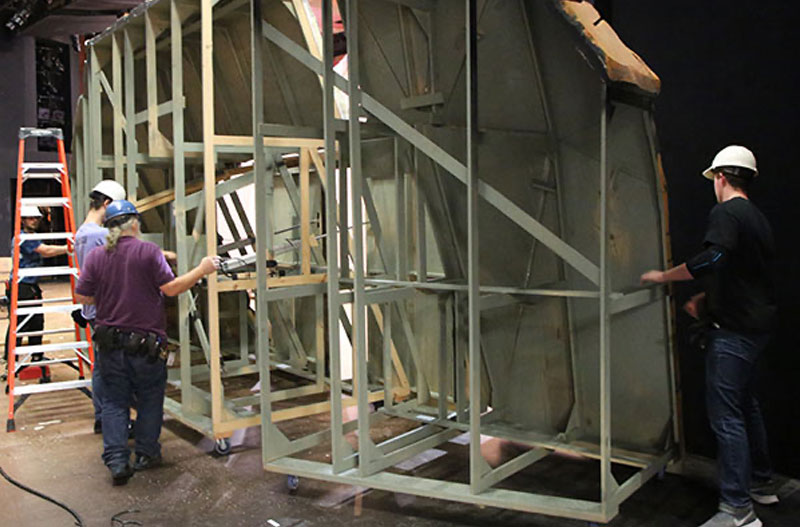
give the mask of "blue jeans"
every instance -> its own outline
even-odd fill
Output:
[[[92,401],[93,401],[95,421],[101,421],[102,417],[102,403],[104,395],[101,379],[102,375],[100,369],[97,350],[95,348],[95,362],[93,366],[91,383],[92,385]],[[94,320],[89,320],[88,323],[92,330],[92,335],[94,332]]]
[[[708,334],[706,365],[706,401],[710,425],[716,436],[718,448],[718,464],[721,502],[736,508],[752,506],[749,494],[751,478],[766,482],[772,475],[768,453],[766,432],[755,389],[755,365],[758,357],[769,339],[768,335],[746,335],[718,328]]]
[[[92,372],[92,377],[91,381],[92,387],[92,400],[94,408],[94,417],[95,421],[102,421],[103,399],[103,391],[100,368],[96,357],[95,362]]]
[[[148,358],[142,355],[126,353],[121,349],[109,349],[98,352],[98,360],[102,372],[101,381],[103,393],[102,427],[104,448],[102,458],[108,467],[129,463],[130,451],[128,447],[128,427],[130,420],[129,410],[135,396],[137,411],[135,431],[135,453],[153,457],[160,455],[161,446],[158,440],[160,435],[163,418],[163,409],[167,372],[165,361],[157,359],[151,362]]]

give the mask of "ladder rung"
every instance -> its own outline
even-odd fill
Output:
[[[28,337],[32,337],[56,334],[67,333],[73,333],[75,330],[74,326],[70,328],[63,328],[43,330],[39,331],[23,332],[17,333],[16,336],[18,338]]]
[[[45,306],[23,307],[17,309],[17,315],[19,319],[21,315],[37,314],[59,313],[70,313],[81,308],[81,304],[73,304],[69,305]]]
[[[46,233],[22,233],[19,237],[20,243],[27,241],[34,240],[71,240],[74,238],[74,234],[70,232],[50,232]]]
[[[30,179],[53,179],[60,180],[62,175],[61,173],[47,172],[29,172],[24,174],[23,175],[23,181]]]
[[[87,349],[90,344],[86,341],[73,341],[69,342],[28,346],[19,346],[14,349],[15,355],[25,355],[33,353],[46,353],[60,351]]]
[[[61,172],[65,172],[65,168],[63,164],[59,162],[28,162],[22,164],[23,168],[23,172],[27,172],[29,170],[57,170]]]
[[[77,357],[72,357],[70,358],[49,359],[45,360],[32,362],[26,362],[23,364],[15,364],[15,372],[19,372],[22,369],[28,367],[37,367],[50,365],[54,364],[71,363],[76,363],[81,359]]]
[[[13,392],[15,396],[29,394],[42,393],[87,387],[91,387],[91,379],[82,379],[84,380],[79,380],[56,382],[41,384],[35,384],[15,386]]]
[[[63,197],[32,197],[30,198],[20,198],[21,206],[45,207],[70,206],[70,199]]]
[[[37,299],[29,300],[22,300],[17,303],[19,307],[35,305],[44,304],[48,304],[64,302],[68,302],[72,303],[73,301],[72,297],[66,297],[62,298]]]
[[[50,276],[71,275],[77,276],[77,269],[73,267],[65,266],[59,267],[43,267],[23,268],[18,270],[18,278]]]

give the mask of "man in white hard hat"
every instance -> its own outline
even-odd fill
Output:
[[[38,240],[26,240],[19,245],[19,269],[26,268],[40,267],[43,259],[67,254],[68,249],[66,245],[60,246],[45,244]],[[29,276],[21,279],[18,285],[18,301],[42,300],[42,292],[38,284],[38,277]],[[21,227],[24,233],[36,233],[42,214],[36,206],[22,206],[20,211],[21,219]],[[35,313],[22,327],[21,332],[41,332],[44,328],[44,315]],[[40,345],[42,341],[42,336],[28,336],[28,345]],[[6,333],[4,359],[6,361],[9,347],[9,337],[10,329]],[[42,376],[39,382],[50,382],[46,367],[42,367]],[[32,361],[42,360],[43,354],[37,353],[32,355]],[[17,338],[16,346],[21,346],[23,338]],[[10,285],[13,275],[13,268],[8,280]],[[41,304],[26,304],[26,307],[34,307]],[[12,241],[12,253],[16,241],[15,237]]]
[[[114,180],[103,180],[93,187],[89,195],[89,210],[83,223],[76,233],[75,244],[75,252],[79,267],[83,266],[86,256],[93,248],[105,245],[105,239],[109,230],[102,226],[107,206],[113,201],[126,199],[126,192],[123,186]],[[95,414],[94,432],[99,434],[102,430],[102,405],[103,396],[100,370],[96,363],[92,373],[92,396]],[[75,320],[80,324],[93,324],[95,317],[95,305],[84,305],[80,313],[82,320]]]
[[[760,527],[762,523],[754,512],[753,503],[772,504],[779,500],[772,490],[766,433],[755,390],[755,363],[766,345],[774,324],[776,312],[772,274],[775,249],[772,231],[767,219],[748,197],[749,186],[758,174],[755,156],[745,147],[733,145],[720,150],[703,176],[713,181],[717,204],[710,213],[704,241],[704,250],[684,263],[665,271],[650,271],[642,275],[641,281],[659,283],[698,279],[704,292],[692,298],[683,308],[694,318],[707,317],[706,350],[706,404],[711,427],[717,439],[720,488],[719,512],[700,527]]]

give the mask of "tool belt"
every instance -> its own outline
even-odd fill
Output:
[[[149,362],[154,362],[158,359],[166,361],[167,356],[166,345],[166,339],[153,332],[128,331],[109,326],[96,325],[93,337],[94,347],[100,354],[115,349],[121,349],[127,354],[141,356],[145,356]]]
[[[706,350],[708,343],[708,336],[709,332],[720,328],[719,324],[706,317],[698,320],[694,320],[688,327],[688,339],[690,346],[691,346],[702,351]]]

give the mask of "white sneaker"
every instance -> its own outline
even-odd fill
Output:
[[[772,480],[761,483],[757,483],[752,485],[749,493],[752,500],[757,503],[763,505],[773,505],[778,503],[779,499],[776,493],[776,483]]]
[[[720,511],[707,521],[699,527],[762,527],[762,522],[756,516],[752,509],[746,509],[739,512],[732,512]]]

